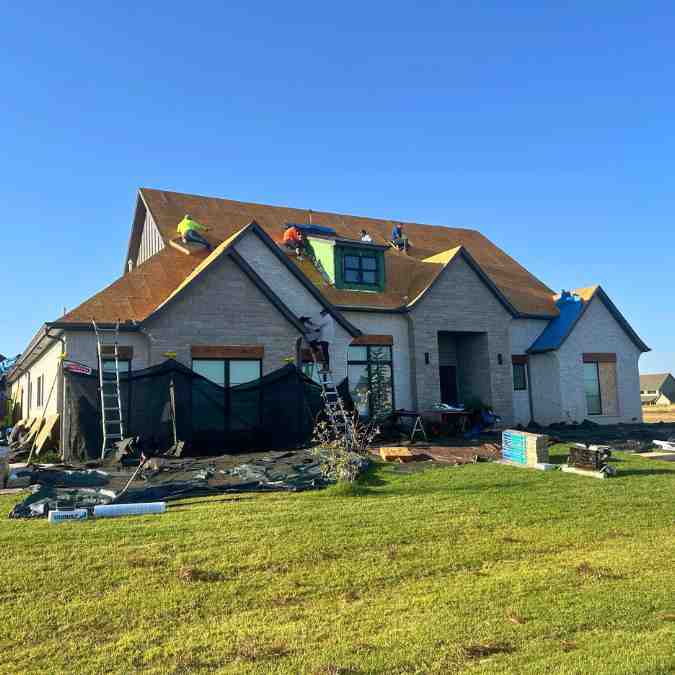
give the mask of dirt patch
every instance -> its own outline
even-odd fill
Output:
[[[582,577],[601,580],[617,580],[622,578],[622,576],[615,573],[609,568],[601,567],[592,567],[589,562],[584,561],[577,566],[576,569],[577,574]]]
[[[221,581],[225,578],[222,573],[185,566],[178,569],[177,574],[178,579],[186,583],[209,582],[216,582]]]
[[[510,644],[501,642],[499,643],[480,643],[467,646],[462,649],[467,658],[476,660],[499,654],[509,654],[515,651],[514,647]]]

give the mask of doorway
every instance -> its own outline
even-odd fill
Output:
[[[442,403],[454,406],[458,404],[457,370],[456,366],[449,366],[440,366],[440,379],[441,401]]]

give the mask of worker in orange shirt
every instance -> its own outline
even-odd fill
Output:
[[[287,225],[283,235],[283,243],[285,247],[295,250],[296,254],[301,261],[302,259],[302,254],[305,247],[305,243],[304,236],[300,229],[294,225]]]

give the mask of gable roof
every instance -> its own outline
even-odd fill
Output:
[[[147,260],[61,318],[59,324],[77,323],[89,325],[94,318],[101,323],[114,323],[119,320],[141,323],[162,309],[185,290],[197,277],[225,255],[231,258],[234,262],[293,325],[302,333],[303,327],[299,320],[278,296],[236,251],[232,245],[248,231],[257,234],[295,274],[301,277],[285,256],[255,222],[251,222],[210,251],[202,250],[188,256],[169,246]],[[362,334],[305,279],[301,280],[318,301],[351,336]]]
[[[640,375],[640,386],[641,390],[653,390],[660,391],[668,378],[673,376],[669,373],[662,373],[658,374],[650,374]]]
[[[552,351],[560,348],[572,332],[594,299],[598,298],[604,305],[638,348],[643,352],[650,351],[649,347],[643,342],[605,292],[600,285],[572,290],[568,295],[564,293],[556,298],[556,303],[560,312],[559,316],[551,320],[542,333],[527,351],[532,354]]]
[[[444,266],[444,261],[434,259],[460,246],[464,247],[488,279],[520,316],[553,317],[558,314],[554,301],[554,292],[476,230],[443,227],[413,223],[402,223],[412,245],[408,255],[389,249],[385,255],[385,271],[387,286],[384,293],[364,293],[359,291],[336,289],[328,284],[308,260],[299,261],[286,255],[334,305],[347,308],[400,309],[407,305],[433,282]],[[280,244],[284,225],[290,222],[308,223],[334,228],[337,237],[359,241],[362,228],[369,232],[375,244],[388,245],[391,230],[396,221],[353,216],[257,204],[144,188],[139,189],[139,200],[150,212],[165,242],[176,237],[176,226],[187,213],[211,229],[205,235],[214,244],[224,241],[251,221],[256,221],[275,243]],[[128,253],[128,259],[135,259],[140,241],[140,231],[143,219],[137,207]]]

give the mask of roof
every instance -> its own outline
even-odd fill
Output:
[[[551,320],[543,332],[528,350],[529,353],[542,353],[555,350],[561,347],[592,302],[596,298],[601,301],[634,343],[643,352],[650,351],[649,347],[643,342],[600,285],[565,291],[556,298],[556,305],[560,312],[559,316]]]
[[[551,318],[558,314],[554,301],[554,292],[476,230],[411,223],[402,223],[412,245],[408,255],[389,248],[385,256],[386,292],[377,294],[335,289],[328,284],[307,260],[299,262],[294,258],[288,258],[302,270],[333,304],[346,307],[382,309],[397,309],[405,306],[431,284],[443,268],[443,263],[428,260],[460,246],[464,247],[492,283],[520,315]],[[363,228],[372,236],[373,243],[387,246],[392,228],[396,221],[257,204],[145,188],[140,188],[139,197],[149,210],[165,242],[175,237],[177,225],[186,213],[210,229],[205,236],[215,245],[227,239],[250,222],[255,221],[277,244],[281,243],[284,225],[288,223],[308,223],[311,217],[312,225],[333,228],[338,238],[358,241]],[[143,220],[137,214],[129,246],[129,257],[134,258],[140,242],[140,226]]]
[[[640,386],[641,390],[653,390],[660,391],[665,382],[672,375],[669,373],[661,373],[657,374],[650,374],[640,375]]]
[[[91,324],[92,319],[96,319],[97,323],[112,323],[124,321],[140,324],[169,303],[202,273],[224,255],[228,255],[284,315],[301,330],[298,319],[275,293],[234,249],[233,245],[240,236],[249,231],[256,232],[275,250],[280,259],[291,268],[295,269],[283,254],[259,227],[256,222],[252,222],[234,233],[211,251],[202,250],[187,256],[170,245],[147,260],[58,320],[57,324]],[[360,335],[360,331],[348,321],[305,279],[304,281],[320,303],[332,313],[336,321],[352,336]],[[299,271],[294,272],[301,277]]]

